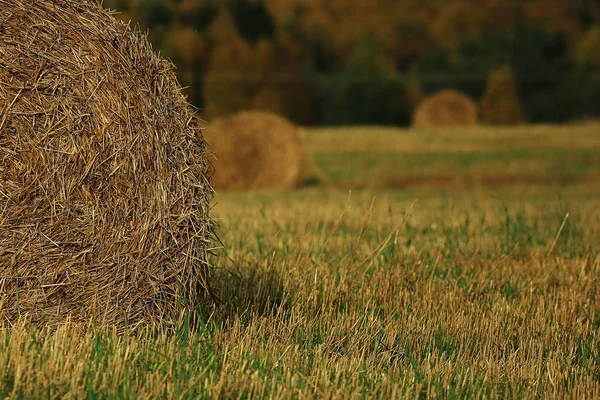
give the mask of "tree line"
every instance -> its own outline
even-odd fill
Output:
[[[509,123],[522,120],[557,123],[598,116],[600,101],[600,3],[595,0],[301,0],[104,0],[104,6],[119,11],[118,17],[146,29],[155,48],[175,63],[178,76],[191,102],[209,119],[249,108],[269,110],[283,115],[300,124],[384,124],[407,125],[413,110],[424,97],[443,88],[453,88],[467,93],[480,104],[490,123]]]

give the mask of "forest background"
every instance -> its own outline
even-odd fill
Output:
[[[246,109],[263,109],[283,115],[301,125],[408,125],[415,106],[426,96],[443,88],[453,88],[467,93],[483,107],[494,108],[493,98],[509,98],[517,104],[506,109],[519,109],[518,117],[503,115],[490,117],[488,123],[559,123],[598,118],[600,109],[600,2],[592,0],[216,0],[104,0],[104,6],[119,11],[118,17],[147,31],[155,48],[176,64],[178,76],[191,102],[207,120]]]

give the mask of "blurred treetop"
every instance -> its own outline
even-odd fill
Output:
[[[560,82],[550,82],[545,89],[556,95],[569,90],[564,87],[565,81],[580,83],[599,73],[600,45],[600,2],[596,0],[243,0],[104,0],[104,6],[119,11],[119,17],[146,29],[154,46],[177,64],[179,79],[187,89],[190,100],[210,117],[258,106],[272,109],[302,123],[358,123],[375,122],[401,124],[408,120],[409,109],[401,110],[351,112],[358,107],[372,108],[378,96],[406,96],[401,82],[421,85],[424,96],[443,87],[453,87],[467,92],[476,98],[482,95],[489,74],[503,65],[512,65],[525,111],[535,120],[544,120],[543,104],[529,102],[539,98],[541,88],[529,82],[540,77],[550,79],[561,73]],[[595,89],[582,96],[581,101],[590,101],[596,94]],[[411,101],[396,101],[395,107],[410,107]],[[346,97],[355,95],[368,99],[367,103]],[[228,94],[222,94],[220,88],[227,88]],[[565,119],[576,117],[565,113]]]

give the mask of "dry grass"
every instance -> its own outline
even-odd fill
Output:
[[[600,394],[600,280],[600,250],[597,239],[600,226],[600,190],[597,185],[570,185],[561,188],[538,186],[453,190],[426,188],[406,190],[375,189],[356,192],[318,187],[301,191],[221,194],[214,212],[220,227],[218,233],[227,246],[211,260],[219,268],[212,282],[224,303],[198,313],[198,326],[183,323],[171,335],[156,329],[121,335],[101,327],[83,331],[68,327],[40,330],[21,324],[0,333],[0,395],[15,398],[47,397],[80,398],[340,398],[597,398]],[[308,148],[317,135],[308,134]],[[378,129],[371,135],[376,146]]]
[[[600,122],[587,122],[587,123],[568,125],[532,125],[516,127],[434,127],[418,130],[383,127],[318,128],[305,130],[306,139],[304,145],[306,152],[312,154],[318,153],[361,152],[383,153],[387,152],[404,153],[431,153],[447,151],[456,152],[469,152],[499,150],[552,148],[571,149],[600,148]]]
[[[190,122],[193,113],[178,85],[171,64],[157,57],[143,34],[131,30],[92,2],[77,0],[0,0],[0,188],[0,296],[2,321],[12,323],[23,316],[40,325],[64,321],[68,317],[75,321],[87,321],[92,318],[102,323],[117,324],[122,328],[142,322],[160,323],[179,316],[186,308],[195,307],[197,299],[208,289],[206,256],[211,230],[209,215],[210,188],[204,141]]]
[[[424,128],[440,126],[467,126],[476,125],[478,120],[477,106],[468,96],[460,92],[453,90],[443,90],[424,99],[414,112],[412,125],[417,128]]]
[[[0,341],[7,344],[0,351],[0,394],[18,397],[101,395],[120,398],[316,397],[339,398],[380,397],[538,398],[593,398],[600,395],[600,309],[594,300],[600,295],[600,261],[596,236],[600,221],[598,190],[586,187],[574,187],[559,199],[551,190],[441,193],[434,191],[413,192],[379,191],[355,194],[350,201],[344,191],[308,190],[300,194],[222,195],[216,211],[228,252],[213,261],[223,269],[215,283],[225,304],[206,314],[197,330],[182,325],[174,336],[155,332],[121,336],[101,331],[83,333],[65,327],[52,332],[38,332],[22,326],[0,333]]]
[[[340,187],[397,187],[428,186],[454,188],[539,183],[559,186],[567,183],[582,182],[596,183],[600,181],[600,124],[587,123],[574,125],[555,126],[432,128],[415,130],[384,128],[364,128],[312,129],[304,131],[306,156],[310,161],[306,173],[308,182],[328,182]]]
[[[283,118],[270,113],[253,111],[255,112],[244,112],[228,117],[218,119],[209,125],[204,133],[211,150],[216,155],[216,159],[213,163],[215,167],[215,173],[212,178],[212,183],[216,189],[240,190],[246,189],[283,188],[294,188],[299,184],[302,172],[303,162],[303,156],[299,131],[293,124]]]

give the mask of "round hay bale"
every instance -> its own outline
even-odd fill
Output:
[[[477,108],[476,104],[466,95],[454,90],[443,90],[425,99],[418,107],[413,115],[412,126],[417,127],[452,126],[463,126],[476,125],[478,121]]]
[[[215,170],[212,180],[214,188],[235,190],[275,188],[296,188],[300,182],[303,163],[303,157],[299,130],[290,122],[281,117],[266,112],[248,111],[228,117],[215,120],[204,132],[211,151],[215,153],[217,159],[213,163]]]
[[[204,140],[192,122],[193,111],[182,94],[171,64],[156,56],[144,35],[134,31],[88,0],[0,0],[0,191],[0,316],[9,324],[22,315],[38,325],[68,320],[79,322],[93,320],[101,324],[113,324],[121,328],[142,323],[167,323],[195,305],[205,292],[209,291],[206,255],[213,228],[208,214],[212,192],[209,183],[210,165],[206,157]]]

